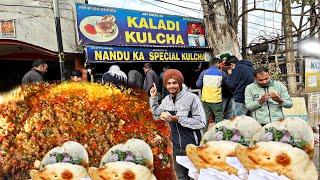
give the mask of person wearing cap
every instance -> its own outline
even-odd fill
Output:
[[[34,67],[26,73],[23,77],[22,80],[22,84],[26,84],[39,82],[43,82],[44,80],[44,74],[47,72],[48,66],[46,62],[42,60],[35,60],[32,65]]]
[[[149,63],[145,63],[143,67],[144,73],[145,73],[145,77],[143,85],[143,90],[145,90],[148,94],[150,91],[150,90],[153,86],[154,83],[159,90],[159,78],[155,71],[153,70],[152,69],[152,65]]]
[[[223,120],[223,113],[222,94],[222,90],[221,85],[222,87],[223,79],[227,76],[224,72],[219,70],[218,65],[220,61],[220,59],[216,58],[214,58],[210,60],[209,65],[210,67],[206,70],[203,71],[200,75],[196,83],[197,88],[202,88],[202,94],[201,99],[205,112],[207,120],[208,121],[210,113],[214,113],[213,114],[215,118],[215,123],[217,123]],[[206,131],[208,126],[208,122],[207,121],[207,125],[204,130]]]
[[[163,84],[169,93],[161,102],[161,104],[158,103],[157,89],[154,85],[150,90],[150,107],[155,118],[156,119],[160,118],[161,119],[168,122],[170,126],[174,152],[174,160],[175,168],[178,179],[188,179],[188,170],[176,162],[176,156],[186,156],[185,149],[187,144],[192,144],[199,145],[201,138],[201,131],[206,125],[206,118],[204,110],[201,101],[197,95],[191,92],[187,91],[187,88],[184,84],[184,78],[182,74],[179,70],[175,69],[170,69],[164,72],[163,79]]]

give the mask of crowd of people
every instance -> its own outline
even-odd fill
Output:
[[[225,119],[230,119],[236,116],[244,115],[248,115],[254,118],[262,125],[285,117],[281,108],[289,108],[293,105],[285,84],[270,78],[270,74],[267,67],[259,67],[254,69],[253,64],[248,60],[239,60],[235,55],[211,59],[209,63],[209,68],[202,71],[196,82],[196,86],[201,89],[202,93],[201,97],[189,91],[184,82],[184,75],[177,69],[171,69],[165,66],[159,77],[153,69],[151,63],[145,63],[142,68],[144,72],[144,76],[136,69],[130,70],[128,74],[124,73],[118,65],[112,65],[107,72],[102,75],[102,83],[112,83],[116,85],[123,84],[142,89],[149,95],[149,104],[154,117],[168,122],[170,126],[174,150],[174,157],[178,155],[185,155],[185,148],[187,144],[192,144],[199,145],[201,139],[201,135],[207,130],[211,118],[216,123]],[[34,82],[44,81],[43,75],[47,72],[48,67],[45,62],[38,60],[33,63],[33,68],[23,77],[22,84]],[[187,169],[175,162],[175,169],[179,179],[188,179]],[[82,73],[75,69],[71,74],[71,80],[77,82],[82,80]]]

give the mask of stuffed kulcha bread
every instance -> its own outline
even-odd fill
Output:
[[[72,164],[85,165],[89,164],[89,157],[87,152],[84,146],[83,146],[79,143],[72,141],[66,141],[62,146],[53,148],[47,153],[43,159],[42,159],[40,168],[42,168],[46,165],[61,162],[70,163]]]
[[[49,164],[45,166],[42,170],[34,170],[34,169],[30,171],[30,175],[32,180],[45,180],[43,179],[50,180],[80,180],[80,179],[89,177],[89,175],[87,171],[83,166],[71,164],[72,163],[56,163],[52,164]]]
[[[305,120],[295,117],[293,118],[287,118],[282,120],[274,121],[272,122],[267,124],[263,127],[253,136],[252,141],[253,143],[257,142],[266,141],[279,141],[285,143],[290,144],[295,147],[302,149],[308,153],[310,157],[313,157],[314,149],[314,136],[313,131],[311,127]]]
[[[234,157],[236,156],[235,152],[235,148],[239,145],[239,146],[243,146],[240,144],[235,142],[227,141],[210,141],[205,144],[199,147],[192,144],[187,145],[186,149],[186,153],[189,158],[199,171],[201,169],[212,168],[216,169],[220,171],[225,171],[229,173],[229,174],[233,174],[238,175],[238,170],[228,164],[227,165],[226,158],[229,157]]]
[[[153,156],[151,148],[147,143],[142,140],[138,139],[131,139],[122,144],[116,145],[109,149],[107,153],[102,157],[99,168],[91,167],[89,168],[89,172],[90,176],[93,180],[114,179],[124,180],[127,179],[137,179],[154,180],[156,179],[152,172],[153,170]]]
[[[39,170],[34,169],[30,171],[30,175],[33,180],[54,179],[64,180],[65,179],[72,180],[76,180],[89,177],[89,175],[85,167],[89,164],[88,154],[85,148],[80,144],[76,142],[72,141],[67,141],[62,146],[56,147],[50,150],[45,156],[40,163]]]
[[[243,116],[238,116],[230,120],[225,120],[220,122],[216,124],[205,133],[201,141],[201,144],[204,144],[209,141],[221,141],[219,140],[231,141],[239,143],[248,146],[250,143],[250,141],[254,134],[258,132],[261,127],[261,125],[254,119],[248,116],[241,115]]]
[[[275,142],[271,141],[269,142],[259,142],[252,146],[248,148],[244,146],[237,146],[235,151],[237,156],[240,161],[249,172],[252,169],[262,169],[271,172],[276,172],[280,175],[284,175],[293,180],[318,180],[318,174],[316,168],[314,164],[306,152],[299,148],[294,147],[288,144],[280,142]]]

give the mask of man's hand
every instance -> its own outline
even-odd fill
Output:
[[[274,91],[272,91],[268,94],[270,94],[271,99],[279,103],[280,104],[284,103],[283,102],[283,101],[278,93]]]
[[[175,116],[171,116],[171,121],[173,121],[177,122],[179,118],[177,117],[179,116],[173,115]]]
[[[160,119],[170,122],[168,121],[178,121],[178,116],[174,115],[172,115],[168,112],[162,112],[160,116]]]
[[[227,71],[228,75],[232,74],[233,69],[235,68],[235,64],[231,64],[228,69]]]
[[[262,103],[267,102],[270,97],[270,94],[269,93],[265,93],[265,95],[264,93],[258,101],[260,104],[264,104]]]
[[[152,97],[156,97],[157,95],[157,88],[154,82],[153,85],[150,90],[150,96]]]

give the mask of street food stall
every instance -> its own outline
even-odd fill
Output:
[[[211,48],[206,46],[205,29],[202,19],[146,12],[115,8],[88,5],[84,4],[77,4],[77,20],[79,41],[84,47],[86,55],[86,64],[94,73],[97,82],[102,74],[107,71],[108,67],[112,64],[117,63],[126,74],[130,69],[135,69],[142,72],[143,63],[149,62],[152,63],[153,69],[160,75],[164,66],[168,65],[172,68],[176,68],[182,71],[185,76],[185,81],[188,87],[195,87],[195,81],[199,74],[199,68],[206,68],[211,57]]]

